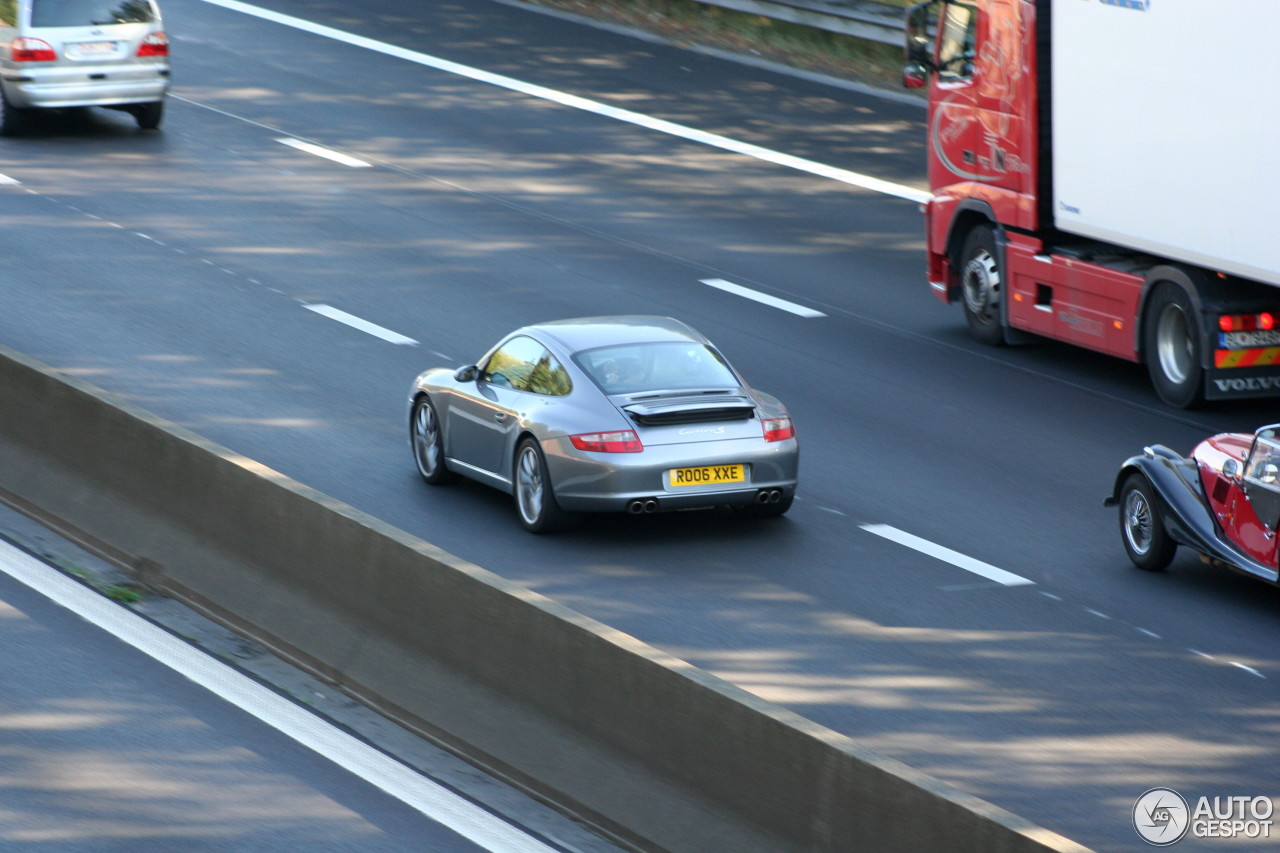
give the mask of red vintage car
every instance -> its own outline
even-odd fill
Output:
[[[1198,552],[1205,562],[1234,569],[1276,584],[1279,579],[1277,528],[1280,524],[1280,423],[1249,433],[1225,433],[1201,441],[1187,458],[1161,445],[1147,447],[1122,465],[1106,505],[1119,507],[1120,536],[1130,559],[1139,568],[1154,572],[1165,568],[1171,561],[1179,544]]]

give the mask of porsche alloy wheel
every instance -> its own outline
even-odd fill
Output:
[[[1123,542],[1129,557],[1136,567],[1148,571],[1159,571],[1168,566],[1174,555],[1176,544],[1168,535],[1163,523],[1159,501],[1146,477],[1135,472],[1127,478],[1121,490],[1119,519]]]
[[[535,533],[552,532],[566,527],[571,517],[560,509],[556,501],[544,457],[536,441],[527,437],[518,447],[514,476],[514,496],[520,521],[526,530]]]
[[[436,485],[448,482],[454,479],[454,475],[448,469],[444,461],[442,436],[438,418],[434,407],[428,398],[424,396],[415,403],[411,424],[411,440],[414,458],[420,475],[428,484]]]

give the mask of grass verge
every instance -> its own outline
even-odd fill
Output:
[[[755,56],[775,62],[884,88],[897,88],[901,86],[902,49],[756,15],[729,10],[688,0],[526,0],[532,3],[650,32],[678,44],[707,46]],[[898,0],[891,5],[905,5],[905,0]]]

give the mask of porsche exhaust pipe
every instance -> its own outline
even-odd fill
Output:
[[[782,497],[782,493],[780,489],[767,489],[759,491],[755,497],[755,502],[759,504],[765,504],[776,503],[780,501]]]
[[[658,508],[657,500],[653,498],[646,498],[642,499],[634,499],[627,504],[627,512],[631,514],[644,514],[656,512]]]

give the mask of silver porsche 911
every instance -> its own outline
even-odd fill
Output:
[[[419,473],[428,484],[442,484],[463,475],[513,494],[522,526],[535,533],[562,528],[580,512],[649,512],[725,505],[746,516],[778,516],[789,510],[797,485],[798,445],[789,412],[776,398],[751,389],[706,338],[678,320],[653,316],[617,316],[562,320],[524,327],[506,336],[472,366],[430,369],[417,376],[409,396],[410,442]]]

